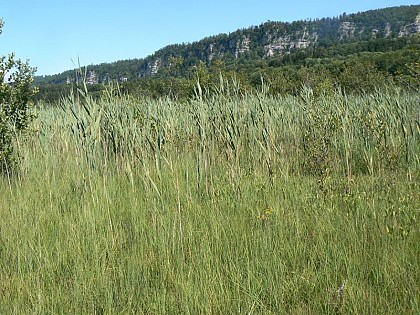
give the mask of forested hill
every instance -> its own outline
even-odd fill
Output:
[[[281,56],[290,56],[294,53],[299,52],[309,54],[313,57],[322,57],[328,48],[335,45],[370,41],[376,39],[381,39],[374,49],[381,50],[381,45],[385,46],[384,40],[396,39],[413,35],[420,32],[420,5],[414,6],[405,6],[375,10],[354,14],[343,14],[338,17],[293,22],[289,23],[270,21],[260,25],[238,30],[232,33],[212,36],[193,43],[170,45],[143,59],[126,60],[88,66],[87,79],[92,83],[103,83],[109,80],[132,80],[139,77],[160,76],[177,76],[186,75],[201,62],[210,65],[222,62],[227,65],[233,66]],[[36,77],[36,84],[51,83],[59,84],[75,80],[75,71],[71,70],[57,75]]]

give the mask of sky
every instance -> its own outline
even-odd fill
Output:
[[[291,1],[287,0],[183,0],[75,0],[0,0],[0,17],[5,23],[0,39],[0,57],[15,51],[17,59],[29,60],[30,65],[37,68],[37,75],[50,75],[83,66],[127,59],[143,58],[168,45],[194,42],[209,36],[232,32],[240,29],[259,25],[267,21],[290,22],[300,20],[340,16],[344,11],[348,14],[374,9],[404,5],[417,5],[419,1],[387,0],[354,0],[350,1],[326,0]]]

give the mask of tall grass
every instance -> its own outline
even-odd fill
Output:
[[[255,95],[242,93],[232,84],[222,86],[214,94],[198,90],[195,98],[185,102],[175,102],[169,99],[141,100],[120,96],[109,90],[102,100],[94,100],[82,93],[65,99],[56,107],[40,107],[31,133],[17,142],[21,153],[21,167],[18,178],[0,179],[0,314],[243,314],[393,313],[414,314],[419,312],[419,245],[418,212],[420,134],[416,96],[396,91],[379,91],[373,95],[349,96],[338,91],[330,95],[316,95],[304,88],[300,96],[272,97],[263,91]]]

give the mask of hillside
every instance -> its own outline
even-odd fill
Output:
[[[194,43],[168,45],[143,59],[124,60],[114,62],[88,66],[86,76],[89,83],[103,83],[113,80],[125,81],[143,77],[185,76],[201,62],[209,66],[217,61],[222,62],[234,68],[242,63],[251,61],[268,60],[281,56],[293,54],[297,52],[310,50],[312,55],[332,46],[360,42],[379,40],[395,41],[400,38],[411,36],[420,32],[420,5],[381,9],[348,15],[344,13],[338,17],[294,22],[290,23],[268,21],[260,25],[238,30],[229,34],[221,34],[205,38]],[[36,84],[62,84],[76,81],[75,70],[69,70],[60,74],[49,76],[36,77]]]

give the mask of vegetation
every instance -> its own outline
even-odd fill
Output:
[[[108,88],[101,99],[95,100],[82,90],[53,107],[39,105],[31,136],[19,139],[22,156],[18,177],[11,181],[0,180],[0,297],[0,313],[33,314],[214,314],[276,314],[419,313],[418,285],[420,281],[419,264],[418,194],[420,179],[420,132],[417,96],[397,89],[383,90],[363,95],[348,95],[338,89],[321,94],[305,86],[297,96],[271,96],[265,83],[257,94],[245,93],[236,81],[223,79],[211,92],[196,84],[196,95],[188,101],[137,99]]]
[[[30,99],[34,92],[31,86],[35,69],[31,68],[29,64],[16,59],[13,53],[8,56],[0,56],[0,174],[5,173],[10,174],[13,168],[15,157],[13,146],[13,138],[14,134],[24,131],[30,123],[32,118],[30,110]],[[3,22],[0,18],[0,35],[2,31]]]
[[[396,25],[394,31],[408,24],[401,18],[413,15],[412,6],[398,10],[373,11],[378,20],[366,25],[365,14],[343,15],[338,18],[283,24],[273,23],[243,31],[264,38],[266,25],[295,30],[322,24],[325,33],[320,46],[266,59],[252,59],[262,51],[257,49],[245,57],[215,60],[210,64],[196,56],[204,50],[196,49],[192,56],[170,55],[170,66],[151,76],[118,84],[109,76],[105,84],[93,84],[97,74],[87,69],[77,72],[77,80],[66,85],[41,85],[35,108],[30,108],[32,68],[12,57],[1,59],[1,78],[9,71],[13,76],[0,84],[0,156],[3,161],[0,186],[0,314],[400,314],[420,314],[419,292],[420,234],[418,219],[420,182],[419,37],[360,39],[334,44],[336,25],[348,21],[368,31],[389,20]],[[9,165],[18,152],[19,160],[11,177]],[[132,62],[118,62],[131,70]],[[225,44],[230,35],[220,35]],[[183,51],[181,46],[173,46],[173,51]]]
[[[387,86],[390,80],[401,85],[400,76],[410,77],[409,65],[420,61],[420,40],[418,29],[420,6],[414,5],[369,11],[355,14],[343,14],[338,17],[287,23],[270,21],[257,26],[209,37],[193,43],[170,45],[143,59],[134,59],[87,66],[84,77],[77,69],[51,76],[36,77],[35,81],[41,92],[35,100],[42,100],[54,103],[62,97],[61,90],[69,88],[63,84],[80,82],[82,77],[97,90],[104,89],[103,84],[118,80],[130,94],[157,97],[170,95],[174,99],[186,99],[194,95],[194,88],[198,70],[204,67],[212,79],[211,84],[218,83],[220,73],[225,77],[235,77],[247,91],[260,89],[261,76],[270,83],[272,94],[297,94],[302,84],[312,83],[317,84],[326,80],[331,84],[345,88],[347,92],[374,92],[379,78],[386,78],[379,83]]]

